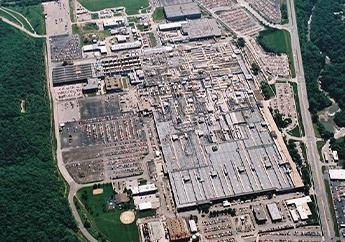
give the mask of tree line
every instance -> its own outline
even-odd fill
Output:
[[[52,131],[49,105],[45,75],[44,57],[43,53],[44,41],[40,39],[32,39],[14,28],[0,21],[0,64],[1,68],[0,77],[0,174],[1,181],[0,192],[0,241],[79,241],[75,234],[78,230],[69,208],[67,200],[64,195],[65,191],[63,181],[59,174],[52,155]],[[25,112],[21,112],[21,103],[24,99],[25,103]]]

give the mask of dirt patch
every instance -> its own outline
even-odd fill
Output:
[[[98,195],[103,193],[103,188],[97,188],[99,189],[94,189],[93,191],[93,195]]]
[[[134,222],[135,220],[135,213],[132,211],[128,211],[121,213],[120,217],[120,221],[124,224],[130,224]]]

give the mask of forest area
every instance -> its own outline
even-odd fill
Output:
[[[72,216],[65,194],[64,183],[58,172],[52,153],[52,133],[49,103],[45,75],[44,56],[44,40],[31,38],[12,27],[0,21],[0,64],[1,68],[0,77],[0,173],[1,180],[0,212],[0,241],[78,241],[76,234],[78,229]]]
[[[341,0],[328,1],[324,0],[319,1],[315,0],[298,0],[296,3],[296,9],[297,13],[299,34],[303,61],[308,92],[308,97],[310,105],[310,110],[313,115],[313,121],[319,125],[322,131],[326,132],[321,126],[318,121],[317,112],[332,104],[326,94],[319,90],[318,81],[320,81],[322,89],[328,92],[331,97],[333,97],[343,111],[337,113],[335,117],[335,121],[338,126],[345,127],[345,74],[345,40],[343,37],[345,33],[345,25],[343,12],[345,9],[344,5],[345,1]],[[307,36],[308,21],[311,14],[313,14],[311,26],[310,41],[308,41]],[[326,55],[330,60],[329,64],[325,62]]]
[[[335,114],[335,121],[338,126],[345,127],[345,41],[344,37],[345,33],[345,26],[344,17],[345,5],[344,7],[345,0],[334,0],[332,1],[319,1],[316,6],[312,23],[311,39],[319,48],[323,53],[329,57],[330,62],[326,64],[321,76],[320,80],[322,88],[329,93],[332,98],[337,102],[342,111]]]
[[[341,127],[345,127],[345,27],[344,16],[345,8],[345,0],[335,0],[331,1],[323,0],[296,0],[296,6],[299,35],[306,81],[307,85],[308,97],[313,120],[322,138],[327,139],[331,138],[331,144],[332,148],[338,151],[340,160],[345,160],[345,152],[344,139],[335,140],[332,133],[327,130],[320,122],[317,112],[332,104],[324,92],[320,91],[318,85],[320,84],[322,89],[326,91],[339,105],[341,111],[336,113],[334,120],[337,125]],[[307,36],[308,26],[308,21],[311,14],[313,14],[311,25],[310,41],[309,42]],[[325,60],[327,56],[328,61]]]

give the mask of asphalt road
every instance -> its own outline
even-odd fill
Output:
[[[336,241],[332,217],[330,211],[321,169],[322,165],[317,148],[316,141],[311,115],[308,109],[309,107],[307,96],[306,84],[305,79],[299,40],[298,35],[297,23],[294,2],[294,0],[288,0],[289,20],[289,27],[292,41],[291,41],[296,72],[296,76],[298,84],[298,93],[301,109],[301,114],[305,132],[305,139],[307,147],[307,158],[312,170],[313,186],[319,209],[320,219],[325,241]]]

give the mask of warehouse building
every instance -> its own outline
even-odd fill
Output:
[[[272,222],[277,222],[282,220],[282,216],[276,203],[270,203],[272,204],[267,204],[267,209],[271,218]]]
[[[259,224],[263,224],[267,221],[267,217],[263,207],[260,205],[258,206],[253,207],[253,213],[257,223]]]
[[[53,69],[53,86],[59,86],[68,84],[87,83],[87,79],[93,76],[92,64],[83,64],[79,65],[69,65],[65,66],[57,67]]]
[[[164,7],[164,11],[166,16],[166,19],[170,21],[180,21],[188,19],[196,19],[201,18],[201,12],[199,6],[195,3],[186,3],[184,4],[179,4],[167,6]]]
[[[221,36],[221,30],[218,25],[216,20],[214,19],[209,19],[206,18],[202,19],[188,21],[187,23],[182,24],[182,34],[187,35],[188,35],[189,40],[193,41],[196,40],[206,39],[210,38],[219,37]]]

